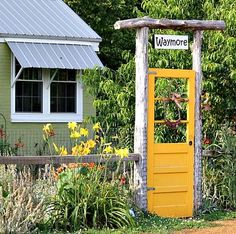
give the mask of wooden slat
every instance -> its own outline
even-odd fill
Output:
[[[166,124],[166,121],[164,120],[155,120],[154,123],[157,124]],[[185,124],[190,122],[187,120],[180,120],[180,124]],[[175,122],[178,120],[170,120],[170,122]]]
[[[188,190],[188,186],[184,185],[180,186],[157,186],[154,191],[153,193],[155,194],[160,193],[168,193],[183,192],[187,192]]]
[[[224,30],[226,27],[225,22],[220,20],[181,20],[159,19],[155,19],[147,17],[142,17],[144,18],[137,18],[118,21],[114,24],[114,28],[116,29],[133,28],[140,28],[145,27],[161,29],[165,29],[184,30],[194,30],[192,31],[199,30]]]
[[[157,174],[166,174],[170,173],[168,174],[173,173],[187,173],[188,171],[188,167],[186,166],[170,166],[168,167],[155,167],[154,169],[154,173]]]
[[[115,155],[104,156],[96,155],[88,155],[86,156],[76,156],[78,157],[72,156],[0,156],[0,164],[4,164],[29,165],[38,165],[53,164],[57,164],[78,163],[85,163],[96,162],[94,163],[101,162],[107,162],[105,161],[114,162],[120,160],[120,157],[119,157]],[[138,162],[140,157],[139,154],[129,154],[129,157],[126,157],[121,160],[128,162],[129,161],[133,161]]]
[[[167,102],[174,101],[170,98],[160,97],[156,98],[153,99],[156,101],[162,101]],[[179,102],[187,102],[190,100],[187,98],[177,98],[175,99]]]
[[[154,154],[184,154],[188,153],[189,149],[189,146],[185,143],[156,143],[158,144],[154,144]]]

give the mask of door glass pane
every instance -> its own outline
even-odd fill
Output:
[[[174,123],[172,123],[172,126],[169,126],[167,122],[166,124],[155,124],[154,127],[154,143],[186,143],[186,124],[180,124],[177,126],[176,127]]]
[[[175,102],[171,101],[155,101],[154,118],[156,120],[165,120],[163,119],[175,120],[179,119],[183,120],[187,120],[187,102],[180,102],[179,104],[181,108],[178,107]]]
[[[155,127],[154,135],[155,143],[181,143],[186,142],[187,134],[186,122],[188,119],[187,115],[188,103],[188,80],[185,78],[159,78],[159,77],[155,79],[155,97],[154,118],[156,122]],[[180,121],[186,121],[184,123]]]
[[[172,94],[176,94],[180,95],[181,98],[186,98],[188,97],[187,92],[187,86],[188,82],[186,78],[181,78],[156,78],[155,83],[155,95],[156,99],[158,97],[172,98]]]

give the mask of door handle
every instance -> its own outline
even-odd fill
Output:
[[[189,141],[189,142],[190,147],[193,143],[192,141]]]
[[[147,191],[152,191],[156,189],[153,187],[147,187]]]

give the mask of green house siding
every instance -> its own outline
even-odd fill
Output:
[[[10,117],[10,102],[11,104],[10,95],[11,92],[10,87],[11,65],[11,53],[6,43],[0,43],[0,113],[1,113],[5,116],[9,123]]]
[[[6,43],[0,43],[0,111],[5,117],[7,121],[6,130],[7,128],[7,138],[9,142],[13,145],[20,139],[24,142],[24,147],[19,150],[19,154],[42,154],[44,153],[39,151],[42,150],[43,146],[42,141],[42,131],[43,123],[12,123],[11,120],[11,52],[9,48]],[[55,142],[61,145],[68,145],[68,132],[66,123],[52,123],[55,129],[56,135],[54,139]],[[93,116],[95,115],[95,110],[92,104],[94,99],[87,93],[84,87],[83,96],[83,119],[86,119],[86,117]],[[0,124],[1,126],[4,122],[0,115]]]

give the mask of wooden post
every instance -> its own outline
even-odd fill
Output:
[[[135,57],[136,65],[136,76],[135,91],[136,95],[135,106],[135,121],[134,144],[134,152],[140,154],[141,156],[138,167],[136,169],[136,179],[135,183],[137,187],[137,193],[136,195],[137,203],[141,209],[147,209],[147,193],[146,195],[147,187],[147,98],[148,92],[147,88],[148,64],[148,31],[149,31],[148,27],[138,28],[136,34],[136,53]]]
[[[192,50],[193,65],[193,69],[196,73],[195,82],[195,142],[194,153],[195,151],[194,158],[194,206],[195,212],[198,212],[202,204],[202,125],[201,102],[201,86],[202,80],[201,57],[201,53],[202,35],[202,31],[196,30],[198,31],[194,31],[193,52]]]

